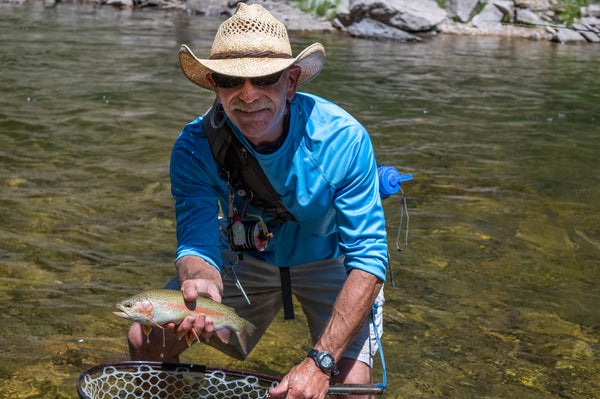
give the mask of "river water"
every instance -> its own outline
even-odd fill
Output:
[[[438,36],[413,44],[352,40],[336,34],[291,35],[295,53],[316,40],[325,43],[329,61],[320,77],[303,88],[339,103],[357,117],[371,132],[378,160],[415,177],[403,185],[410,214],[409,245],[402,253],[394,248],[403,203],[398,195],[384,201],[396,287],[386,284],[384,351],[388,378],[387,398],[600,398],[600,172],[600,48],[596,45],[564,45],[510,38]],[[53,9],[36,2],[24,5],[0,4],[0,394],[1,398],[75,398],[75,380],[82,370],[98,363],[128,359],[125,336],[129,324],[112,316],[112,304],[131,293],[160,286],[173,274],[174,215],[168,177],[169,150],[183,125],[207,109],[213,98],[182,77],[176,55],[180,43],[187,43],[199,54],[208,54],[218,19],[169,12],[118,10],[107,7],[60,4]],[[234,361],[199,345],[186,352],[182,361],[246,369],[282,376],[311,347],[303,320],[288,321],[278,318],[246,362]],[[381,365],[375,367],[375,382],[382,381]]]

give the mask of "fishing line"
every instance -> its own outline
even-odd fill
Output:
[[[500,22],[501,24],[506,25],[516,26],[528,28],[526,27],[533,27],[537,26],[542,27],[548,27],[559,30],[562,29],[566,29],[575,31],[580,32],[587,32],[598,33],[598,31],[590,29],[585,29],[569,27],[559,25],[549,24],[526,23],[503,22]],[[490,22],[499,22],[497,21],[487,21]]]
[[[409,215],[407,205],[406,196],[402,188],[400,188],[401,196],[401,204],[400,221],[397,234],[396,241],[396,247],[398,251],[402,251],[406,248],[408,244],[409,222]],[[404,246],[402,247],[399,246],[399,242],[402,229],[403,219],[404,215],[406,215],[406,226],[405,231]]]
[[[525,28],[542,27],[547,27],[559,30],[564,29],[571,30],[579,32],[589,32],[598,34],[598,30],[576,28],[558,25],[552,24],[527,23],[517,22],[506,22],[491,20],[482,20],[481,22],[499,23],[503,25],[507,25],[521,27]]]
[[[381,394],[383,394],[385,391],[387,383],[387,375],[383,349],[375,319],[375,314],[378,312],[379,304],[375,303],[372,309],[371,316],[374,331],[377,344],[379,348],[380,356],[382,367],[383,374],[382,379],[382,383],[376,384],[374,385],[382,388]]]

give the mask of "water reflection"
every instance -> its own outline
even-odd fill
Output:
[[[387,287],[385,350],[388,373],[388,397],[598,397],[599,303],[599,178],[596,170],[600,113],[599,54],[595,46],[568,46],[503,38],[433,37],[421,43],[406,44],[352,40],[334,34],[321,36],[293,35],[295,51],[319,39],[329,52],[325,71],[305,88],[341,104],[362,121],[371,131],[378,159],[416,177],[405,186],[411,214],[410,244],[406,252],[391,252],[397,287]],[[75,397],[74,381],[83,368],[105,361],[126,360],[125,323],[111,316],[111,304],[135,291],[159,285],[171,276],[176,237],[167,168],[170,148],[182,126],[211,104],[213,98],[193,87],[180,72],[175,54],[182,41],[207,54],[218,20],[163,12],[120,10],[60,4],[50,10],[35,2],[22,6],[0,4],[0,138],[0,205],[0,321],[0,397]],[[189,350],[185,361],[244,368],[281,375],[308,351],[309,340],[302,321],[278,320],[246,363],[232,361],[212,351]],[[400,217],[400,198],[385,200],[390,238],[394,237]]]

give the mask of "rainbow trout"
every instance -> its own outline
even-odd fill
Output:
[[[196,302],[185,302],[180,291],[160,289],[147,291],[133,296],[114,305],[120,311],[112,313],[117,317],[142,324],[144,332],[148,335],[152,326],[161,327],[170,322],[177,324],[189,315],[195,318],[202,314],[213,321],[216,334],[222,342],[229,343],[230,331],[235,333],[244,353],[247,354],[247,338],[254,333],[255,327],[252,323],[238,316],[233,309],[221,303],[212,300],[207,294],[199,293]],[[193,329],[186,337],[189,345],[193,339],[200,340]]]

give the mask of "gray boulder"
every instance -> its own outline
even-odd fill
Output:
[[[188,12],[196,14],[200,14],[210,16],[219,16],[225,13],[229,13],[229,8],[227,0],[186,0],[186,4],[185,8]]]
[[[593,26],[588,25],[581,23],[572,23],[571,28],[575,30],[579,33],[588,41],[594,43],[600,42],[600,36],[597,31]]]
[[[246,3],[249,4],[257,3],[263,6],[276,18],[285,24],[286,28],[290,31],[320,31],[324,32],[333,30],[331,23],[328,22],[310,14],[304,12],[291,4],[282,1],[268,0],[247,0]],[[229,0],[231,5],[233,0]]]
[[[501,30],[503,26],[502,23],[505,14],[493,3],[488,3],[482,10],[480,13],[473,17],[472,24],[474,27],[488,30],[493,31],[497,31]]]
[[[562,43],[573,42],[581,42],[586,40],[580,33],[574,30],[564,28],[566,29],[558,29],[551,39],[551,41],[556,42]]]
[[[503,14],[503,20],[510,21],[508,22],[513,22],[514,20],[515,9],[514,4],[512,0],[496,0],[492,2]]]
[[[429,31],[433,29],[446,18],[446,12],[438,6],[434,0],[422,0],[418,1],[410,0],[349,0],[346,6],[344,1],[338,9],[337,19],[345,26],[349,26],[364,19],[370,19],[378,21],[390,26],[409,32],[420,32]]]
[[[589,17],[583,17],[585,18],[581,18],[580,23],[583,24],[590,29],[595,31],[596,33],[600,33],[600,20],[599,18]]]
[[[519,8],[523,8],[535,11],[545,11],[552,10],[553,6],[549,0],[514,0],[514,5]]]
[[[233,14],[238,3],[243,2],[247,4],[259,4],[265,7],[272,15],[283,23],[289,31],[330,31],[333,29],[331,24],[316,17],[306,13],[295,7],[284,2],[268,0],[186,0],[185,9],[191,13],[212,16],[229,16]],[[151,1],[166,1],[164,0],[148,0]],[[127,1],[125,0],[113,0],[116,1]]]
[[[447,3],[447,12],[449,17],[456,17],[459,21],[463,22],[467,22],[471,19],[471,15],[475,9],[475,8],[480,2],[480,0],[448,0]]]
[[[107,0],[106,3],[107,5],[111,5],[119,7],[133,7],[133,1],[131,0]]]
[[[531,10],[518,8],[517,7],[515,15],[515,21],[520,23],[534,25],[542,25],[547,23],[541,17]]]
[[[381,40],[410,41],[420,41],[420,38],[400,29],[394,28],[379,21],[368,18],[365,18],[352,24],[346,28],[348,33],[353,36],[357,37]]]

